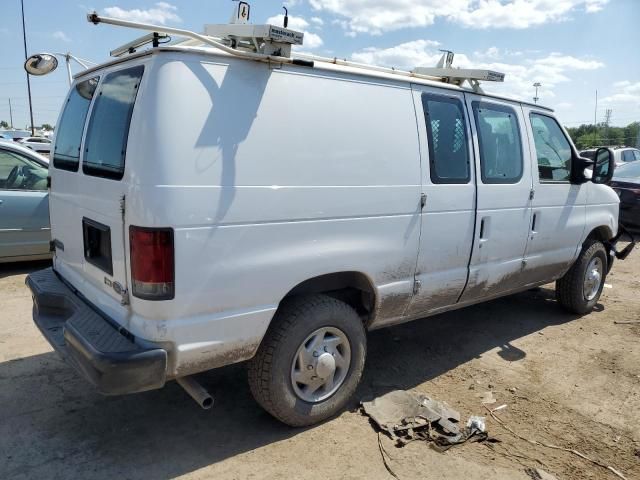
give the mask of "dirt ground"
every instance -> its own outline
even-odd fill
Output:
[[[86,479],[253,478],[288,479],[391,478],[381,459],[376,432],[358,410],[358,399],[370,398],[394,389],[410,389],[447,402],[463,415],[487,415],[478,395],[492,390],[498,405],[507,404],[498,414],[508,427],[523,437],[576,450],[623,473],[629,479],[640,479],[640,324],[617,324],[613,321],[640,321],[640,250],[615,265],[596,311],[582,318],[564,313],[556,303],[552,288],[544,288],[370,334],[366,375],[350,410],[321,425],[306,429],[289,429],[271,418],[254,403],[247,386],[242,364],[200,375],[201,381],[217,398],[213,410],[203,411],[173,382],[162,390],[122,397],[101,397],[56,356],[31,321],[31,297],[24,283],[25,274],[46,264],[0,265],[0,479],[82,478]],[[534,445],[512,435],[494,420],[487,418],[488,433],[500,442],[466,444],[439,454],[418,441],[398,450],[385,436],[381,441],[391,457],[388,464],[400,479],[502,479],[507,480],[530,479],[524,468],[535,466],[560,479],[617,479],[610,471],[567,452]]]

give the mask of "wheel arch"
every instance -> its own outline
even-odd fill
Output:
[[[606,243],[614,237],[614,234],[609,225],[600,225],[600,226],[593,228],[590,232],[585,239],[585,242],[592,239],[601,241],[602,243]]]
[[[374,283],[370,277],[360,271],[342,271],[323,274],[302,281],[288,291],[282,300],[295,296],[310,294],[324,294],[339,299],[354,308],[366,326],[372,322],[378,299],[377,290]]]
[[[614,238],[614,234],[609,225],[601,225],[592,229],[585,239],[583,243],[583,247],[588,241],[592,240],[596,240],[601,242],[604,246],[607,253],[607,262],[606,269],[607,273],[610,271],[613,265],[615,257],[612,253],[612,246],[610,241]]]

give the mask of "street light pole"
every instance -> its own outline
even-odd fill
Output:
[[[10,128],[13,129],[13,124],[12,109],[11,98],[8,98],[9,106],[10,124]]]
[[[33,115],[32,102],[29,73],[26,74],[27,79],[28,97],[30,115],[31,129],[32,136],[35,136],[35,132]],[[22,25],[23,29],[23,36],[24,48],[25,62],[27,59],[27,54],[26,31],[25,27],[24,4],[24,0],[21,0]]]

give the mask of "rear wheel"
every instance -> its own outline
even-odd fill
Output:
[[[362,375],[366,353],[366,334],[360,318],[352,307],[341,301],[325,295],[311,295],[285,300],[277,313],[256,355],[249,363],[248,377],[252,393],[257,402],[274,417],[291,426],[306,426],[322,421],[338,413],[346,404],[355,391]]]
[[[588,240],[585,244],[578,259],[567,273],[556,282],[556,297],[558,301],[564,308],[573,313],[582,314],[590,312],[597,303],[599,299],[603,289],[607,271],[607,253],[602,242],[595,240]]]

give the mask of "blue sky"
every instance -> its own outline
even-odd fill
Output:
[[[599,95],[598,122],[603,120],[606,109],[612,109],[612,125],[625,125],[640,118],[640,0],[289,0],[290,27],[306,31],[304,51],[403,68],[434,65],[442,47],[456,52],[454,66],[474,66],[497,69],[507,74],[503,85],[486,85],[485,89],[530,100],[534,91],[532,84],[537,81],[543,84],[539,94],[542,103],[555,108],[564,124],[570,127],[593,121],[595,89]],[[42,51],[67,52],[97,62],[106,60],[111,49],[140,35],[136,31],[103,25],[95,26],[86,22],[85,13],[94,10],[106,15],[203,31],[203,23],[227,23],[232,9],[231,0],[102,0],[84,4],[66,0],[25,0],[29,54]],[[9,120],[8,98],[12,98],[14,125],[24,127],[28,122],[27,95],[24,69],[19,0],[2,0],[0,23],[0,120]],[[64,67],[45,77],[31,77],[35,123],[54,123],[68,86]],[[280,21],[281,2],[253,1],[251,22]]]

